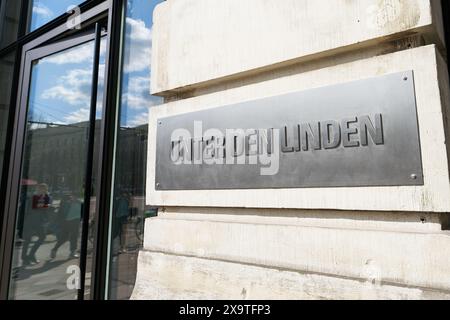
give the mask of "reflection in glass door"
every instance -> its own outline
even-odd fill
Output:
[[[89,156],[89,149],[94,150],[95,135],[90,131],[96,128],[95,113],[101,115],[101,106],[93,105],[92,92],[96,90],[101,96],[104,70],[103,56],[99,61],[99,42],[92,36],[85,36],[76,40],[30,51],[27,56],[24,79],[28,79],[26,101],[22,101],[22,106],[27,108],[25,135],[16,219],[16,230],[9,295],[11,299],[77,299],[80,287],[80,260],[82,249],[83,219],[85,211],[87,174],[95,156]],[[93,87],[94,71],[98,69],[98,83]],[[95,206],[95,198],[91,196],[90,208]]]

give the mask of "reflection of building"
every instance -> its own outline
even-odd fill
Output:
[[[3,26],[4,30],[8,30],[8,32],[0,32],[0,43],[2,47],[13,42],[18,31],[19,25],[19,21],[18,17],[20,13],[20,7],[11,1],[0,1],[0,21],[2,21]]]
[[[30,161],[30,166],[24,170],[28,170],[27,177],[40,183],[45,183],[49,185],[50,191],[68,189],[81,194],[82,190],[77,190],[78,186],[82,185],[85,178],[81,173],[84,172],[86,165],[86,159],[85,154],[73,152],[76,150],[82,150],[87,148],[88,129],[89,131],[88,123],[84,122],[67,125],[49,125],[32,123],[31,126],[37,127],[29,131],[27,148],[33,148],[30,153],[33,157]],[[98,142],[98,130],[96,130],[97,140]]]
[[[10,93],[8,89],[8,85],[12,80],[12,73],[14,66],[13,57],[9,56],[0,59],[0,129],[0,168],[2,167],[3,163],[5,143],[6,143],[6,128],[8,124],[8,109],[10,101]],[[0,175],[1,178],[1,172]]]
[[[120,143],[117,161],[117,170],[119,170],[121,174],[117,176],[117,186],[121,189],[126,188],[122,190],[134,195],[143,194],[145,189],[143,188],[146,175],[146,160],[147,150],[148,128],[148,124],[134,128],[121,128]]]
[[[12,81],[14,65],[14,54],[11,53],[0,58],[0,168],[3,166],[3,161],[6,138],[6,128],[8,123],[9,107],[11,93],[10,95],[9,85]],[[19,26],[18,15],[21,7],[16,5],[11,1],[0,1],[0,18],[1,24],[5,24],[5,29],[7,28],[9,32],[0,32],[0,48],[14,41],[14,36],[17,32]],[[1,177],[1,168],[0,170],[0,179]]]
[[[73,190],[74,186],[82,185],[85,178],[79,173],[84,171],[86,164],[85,155],[73,151],[87,148],[88,122],[81,122],[68,125],[43,124],[33,123],[34,129],[30,130],[28,140],[32,141],[33,157],[30,161],[30,165],[27,169],[29,178],[40,183],[45,183],[49,185],[51,191],[69,189],[73,191],[83,191],[81,190]],[[143,194],[143,180],[145,179],[147,139],[148,133],[147,125],[134,128],[121,128],[119,157],[117,159],[117,169],[120,173],[117,183],[121,190],[133,195]],[[99,119],[96,123],[96,134],[94,150],[98,152]],[[94,156],[93,176],[95,181],[98,163],[98,155]]]

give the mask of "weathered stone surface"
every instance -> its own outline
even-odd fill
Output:
[[[268,79],[256,78],[249,82],[238,83],[235,87],[219,87],[215,92],[165,104],[152,109],[150,116],[147,188],[147,203],[152,205],[167,206],[219,207],[272,208],[308,209],[367,210],[386,211],[445,212],[450,212],[450,196],[449,163],[447,155],[446,136],[443,120],[448,108],[448,97],[440,92],[447,83],[440,80],[446,74],[437,70],[447,70],[445,65],[434,45],[430,45],[379,56],[361,59],[349,62],[340,56],[330,60],[325,59],[286,70],[273,71]],[[181,191],[172,191],[156,192],[155,185],[156,124],[158,118],[207,109],[239,102],[314,88],[387,74],[405,71],[413,69],[415,83],[423,168],[425,182],[425,186],[399,187],[324,188],[245,190]]]
[[[139,258],[139,273],[132,299],[150,299],[154,300],[177,299],[184,299],[253,300],[298,299],[306,300],[371,299],[450,299],[450,292],[420,288],[398,286],[357,279],[335,277],[325,275],[270,268],[253,265],[226,262],[217,260],[211,260],[143,251]]]
[[[450,233],[442,230],[449,227],[450,198],[449,149],[447,143],[450,136],[449,85],[446,63],[439,52],[443,46],[442,18],[439,0],[363,0],[359,1],[273,0],[170,0],[159,5],[154,15],[152,92],[166,97],[167,104],[153,108],[150,113],[147,188],[147,204],[162,207],[159,217],[146,220],[145,246],[140,256],[134,299],[450,299]],[[410,70],[414,72],[423,168],[425,182],[423,186],[395,187],[188,191],[155,191],[156,119],[252,100]]]
[[[190,218],[189,214],[179,214],[171,218],[171,214],[164,214],[160,217],[147,220],[146,225],[144,250],[179,255],[193,256],[206,259],[219,260],[277,268],[332,275],[372,281],[392,283],[405,286],[425,287],[450,291],[450,257],[447,253],[450,246],[450,233],[446,231],[429,231],[424,227],[422,231],[413,232],[405,228],[404,230],[388,231],[386,227],[371,230],[363,228],[358,229],[355,222],[354,228],[329,227],[321,227],[319,222],[314,226],[304,226],[293,219],[267,219],[257,216],[243,220],[237,217],[219,220],[205,216],[200,220],[198,216]],[[399,227],[403,224],[397,221]]]
[[[442,43],[442,18],[440,14],[440,0],[360,0],[356,1],[338,0],[319,1],[315,0],[226,0],[169,0],[159,5],[154,13],[152,76],[152,93],[170,95],[170,91],[176,91],[207,84],[230,76],[237,77],[294,62],[301,62],[377,45],[390,40],[417,33],[421,34],[435,43]]]

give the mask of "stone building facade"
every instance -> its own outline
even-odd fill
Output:
[[[450,133],[448,72],[441,0],[363,0],[359,1],[263,0],[169,0],[157,5],[154,15],[151,94],[164,97],[166,102],[150,111],[147,186],[147,204],[161,207],[159,216],[146,220],[144,249],[140,253],[137,280],[133,298],[139,299],[450,299],[450,234],[448,230],[450,205],[449,139]],[[158,147],[158,121],[164,118],[296,92],[300,92],[409,71],[413,72],[423,178],[423,184],[393,186],[188,190],[158,190],[155,176]]]

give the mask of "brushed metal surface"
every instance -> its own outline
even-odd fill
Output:
[[[395,186],[423,185],[424,181],[422,167],[413,71],[399,73],[257,100],[159,119],[157,125],[156,170],[156,190],[195,190],[332,187]],[[207,164],[203,161],[190,164],[175,164],[173,155],[181,155],[174,148],[178,141],[171,136],[176,129],[186,129],[194,136],[194,121],[202,122],[203,132],[214,127],[224,132],[228,129],[271,129],[280,130],[279,171],[273,175],[261,175],[262,164]],[[252,139],[245,139],[245,147],[249,147]],[[313,139],[311,134],[320,135],[320,139]]]

